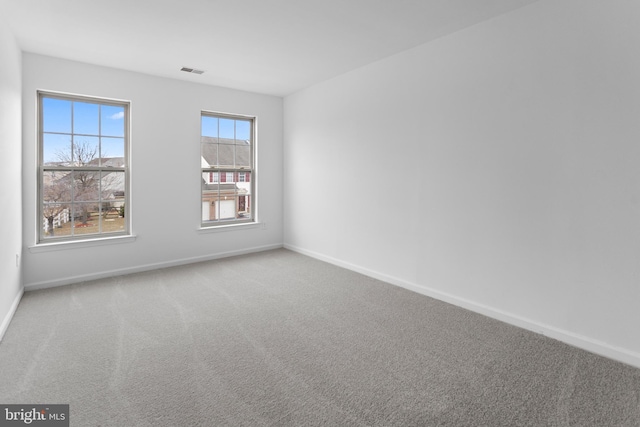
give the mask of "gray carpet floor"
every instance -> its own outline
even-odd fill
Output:
[[[640,426],[640,370],[430,298],[283,249],[26,293],[0,346],[0,403],[69,403],[71,426]]]

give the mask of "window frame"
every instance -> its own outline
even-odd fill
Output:
[[[248,183],[245,178],[244,184],[249,184],[249,194],[244,195],[236,193],[235,207],[236,211],[236,217],[229,219],[216,219],[204,220],[202,212],[204,201],[204,194],[202,185],[200,191],[200,230],[207,230],[220,229],[225,227],[257,223],[256,185],[257,167],[256,156],[257,136],[257,116],[238,114],[207,110],[200,110],[200,158],[201,162],[200,179],[201,185],[205,173],[217,175],[218,179],[210,183],[218,186],[218,199],[221,195],[220,186],[229,183],[238,184],[234,178],[231,182],[225,180],[229,174],[234,177],[241,173],[248,173],[250,177]],[[221,144],[219,143],[207,143],[203,141],[202,123],[203,117],[212,117],[218,119],[228,119],[249,122],[249,135],[250,157],[249,166],[236,166],[234,161],[234,166],[224,165],[210,165],[206,167],[202,164],[203,158],[203,144]],[[238,217],[239,197],[245,196],[245,207],[249,206],[248,217]]]
[[[104,241],[131,236],[131,221],[130,152],[130,144],[131,102],[124,100],[51,91],[38,90],[36,99],[37,107],[37,171],[36,246],[45,246],[50,244],[95,241]],[[107,173],[115,172],[123,173],[124,181],[124,195],[122,200],[125,211],[123,219],[123,230],[106,232],[102,230],[103,220],[99,221],[98,232],[74,234],[75,227],[69,235],[48,237],[43,225],[45,218],[45,200],[44,177],[46,172],[60,172],[64,173],[87,172],[98,175],[100,182]],[[116,166],[104,165],[99,162],[98,166],[79,165],[46,165],[44,157],[44,138],[45,134],[69,135],[72,139],[76,136],[80,135],[98,139],[98,158],[102,159],[103,138],[117,138],[112,135],[103,134],[100,125],[102,118],[98,112],[98,133],[75,133],[73,126],[73,106],[71,112],[72,126],[69,133],[65,132],[46,132],[44,128],[44,99],[53,99],[72,102],[95,104],[99,106],[99,112],[102,106],[123,108],[124,112],[123,121],[123,166]],[[97,203],[99,215],[103,213],[103,204],[111,201],[103,198],[102,187],[99,187],[97,200],[89,203]],[[75,222],[73,206],[78,204],[82,200],[75,200],[73,194],[69,202],[71,213],[71,220]]]

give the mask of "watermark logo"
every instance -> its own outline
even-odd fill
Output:
[[[52,404],[48,405],[42,404],[0,404],[0,427],[30,426],[47,427],[69,427],[69,404]]]

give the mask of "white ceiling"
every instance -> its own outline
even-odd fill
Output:
[[[181,0],[0,0],[0,18],[11,28],[22,50],[35,53],[173,78],[280,96],[284,96],[303,88],[531,3],[538,0]],[[179,71],[182,65],[205,70],[202,76]]]

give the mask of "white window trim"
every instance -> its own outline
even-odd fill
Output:
[[[129,243],[133,242],[137,239],[136,235],[130,234],[132,235],[125,235],[109,236],[97,238],[81,240],[74,240],[58,241],[41,243],[28,247],[30,253],[37,253],[90,247],[106,245]]]
[[[265,229],[264,223],[259,222],[255,221],[255,222],[232,223],[226,224],[222,224],[217,226],[199,227],[196,231],[203,234],[212,233],[241,230],[248,229]]]

